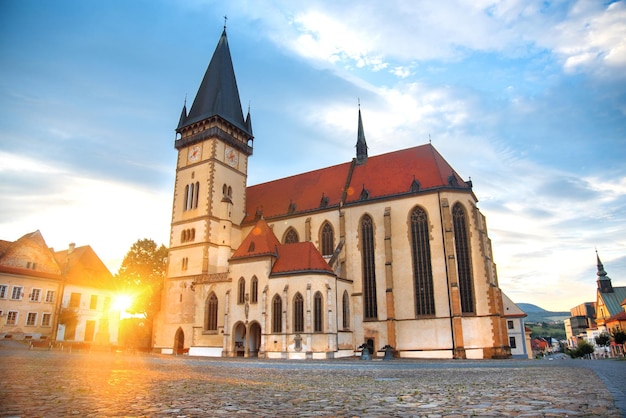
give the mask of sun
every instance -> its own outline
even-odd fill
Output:
[[[122,294],[119,295],[115,296],[114,299],[112,306],[112,310],[119,311],[123,313],[124,312],[131,306],[133,297],[128,295]]]

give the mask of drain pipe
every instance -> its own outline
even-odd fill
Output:
[[[437,192],[440,215],[440,221],[444,254],[444,259],[446,278],[448,301],[449,312],[450,318],[450,327],[452,338],[452,349],[453,359],[455,356],[455,332],[453,320],[453,311],[451,303],[451,291],[450,286],[447,256],[446,251],[445,231],[443,213],[441,202],[440,190]]]

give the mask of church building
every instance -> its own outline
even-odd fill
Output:
[[[161,310],[156,320],[154,340],[158,352],[208,356],[235,356],[286,359],[320,359],[356,356],[364,346],[376,357],[386,345],[392,347],[396,356],[410,358],[507,358],[510,354],[503,303],[485,220],[478,207],[471,182],[463,180],[430,143],[380,155],[369,156],[360,108],[355,122],[356,154],[352,161],[252,186],[247,185],[247,172],[254,148],[250,112],[244,118],[227,38],[224,29],[189,112],[183,105],[174,145],[178,153],[172,212],[170,246]],[[260,147],[272,146],[261,139]]]

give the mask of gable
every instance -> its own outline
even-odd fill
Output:
[[[311,242],[302,242],[300,243],[286,244],[278,246],[278,257],[271,270],[270,276],[313,273],[318,274],[327,274],[334,275],[334,272],[315,247]]]

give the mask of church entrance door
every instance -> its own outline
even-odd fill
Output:
[[[238,322],[235,326],[234,333],[234,350],[235,356],[240,357],[244,357],[246,353],[246,327],[242,322]]]
[[[248,342],[249,350],[249,357],[258,357],[259,350],[261,342],[261,326],[256,322],[250,323],[249,330]]]
[[[183,330],[180,327],[175,334],[174,345],[174,353],[178,355],[183,354],[184,352],[184,341],[185,339]]]

